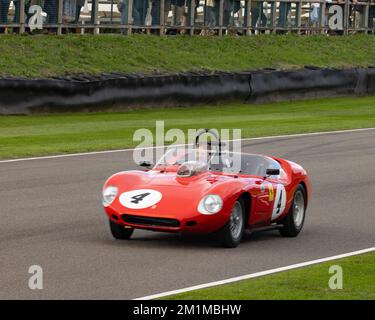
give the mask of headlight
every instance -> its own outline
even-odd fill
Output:
[[[200,202],[198,206],[198,211],[203,214],[214,214],[218,212],[222,209],[223,203],[221,198],[219,195],[211,194],[206,196],[200,201]]]
[[[116,197],[118,192],[118,188],[114,186],[108,186],[103,190],[103,194],[102,201],[103,206],[107,207],[108,206],[114,201]]]

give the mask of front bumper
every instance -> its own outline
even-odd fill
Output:
[[[155,214],[150,214],[144,213],[140,214],[136,213],[120,213],[110,207],[106,207],[105,211],[107,215],[111,220],[120,225],[141,229],[165,232],[177,232],[200,233],[200,234],[213,232],[218,230],[225,225],[229,218],[230,214],[222,210],[219,213],[211,215],[204,215],[197,212],[196,213],[180,216],[162,216]]]

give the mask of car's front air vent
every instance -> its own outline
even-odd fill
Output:
[[[122,219],[126,222],[133,224],[148,226],[172,227],[178,227],[180,226],[180,222],[176,219],[164,218],[151,217],[139,216],[135,215],[123,214]]]

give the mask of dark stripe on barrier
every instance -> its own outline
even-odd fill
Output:
[[[223,72],[207,73],[186,73],[167,75],[150,75],[114,73],[97,75],[85,75],[61,77],[55,77],[47,79],[28,79],[0,78],[0,114],[26,114],[44,112],[99,111],[106,110],[111,110],[115,111],[136,108],[167,106],[185,106],[201,104],[211,104],[232,101],[267,102],[302,99],[320,97],[332,97],[352,95],[362,95],[375,93],[375,68],[362,68],[338,70],[334,69],[321,69],[307,66],[305,69],[292,71],[263,70],[251,72],[227,73]]]

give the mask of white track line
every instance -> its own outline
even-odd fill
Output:
[[[82,156],[88,156],[93,155],[114,153],[134,151],[136,148],[129,148],[123,149],[100,151],[80,153],[66,154],[47,156],[36,157],[24,158],[5,160],[1,160],[0,163],[8,163],[26,161],[38,160],[51,159],[71,157]],[[270,136],[250,138],[236,139],[229,141],[245,141],[262,140],[269,139],[290,138],[297,137],[312,136],[334,134],[346,133],[357,132],[375,130],[375,128],[364,128],[360,129],[356,129],[342,130],[333,131],[317,132],[296,134],[286,135]],[[155,146],[151,147],[146,147],[142,149],[164,148],[166,146]],[[181,146],[180,144],[175,146]]]
[[[341,254],[333,256],[310,261],[300,263],[278,268],[268,270],[245,275],[231,278],[219,281],[211,282],[203,284],[180,289],[157,294],[147,296],[135,299],[133,300],[149,300],[178,294],[187,292],[211,287],[226,284],[248,279],[255,278],[276,273],[289,270],[303,267],[324,262],[340,259],[351,256],[358,255],[370,252],[375,251],[375,247],[371,247],[373,248],[369,248],[348,253]]]

